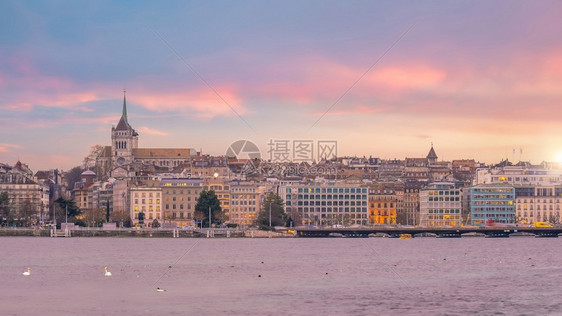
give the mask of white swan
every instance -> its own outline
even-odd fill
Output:
[[[108,272],[108,268],[106,266],[105,269],[105,274],[104,275],[108,277],[113,275],[112,274],[109,270]]]
[[[29,276],[30,274],[30,269],[28,266],[27,271],[23,272],[22,274],[25,276]]]

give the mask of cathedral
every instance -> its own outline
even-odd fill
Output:
[[[122,112],[118,125],[111,128],[111,145],[103,147],[98,156],[96,162],[96,170],[99,178],[123,178],[139,176],[148,173],[172,171],[174,169],[190,163],[192,157],[198,154],[194,148],[138,148],[139,133],[129,124],[127,113],[126,95],[124,93]]]

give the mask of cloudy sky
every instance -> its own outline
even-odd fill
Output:
[[[559,160],[562,149],[562,4],[558,1],[168,1],[1,1],[0,6],[0,162],[14,164],[18,158],[35,170],[78,166],[93,144],[110,145],[110,127],[117,124],[121,111],[124,88],[127,92],[129,123],[140,132],[139,147],[190,147],[214,155],[224,154],[231,143],[240,139],[253,140],[267,157],[268,140],[338,140],[338,154],[387,158],[424,157],[433,143],[440,159],[472,158],[484,162],[498,162],[503,158],[538,162]]]

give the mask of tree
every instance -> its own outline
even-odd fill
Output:
[[[275,226],[282,226],[286,224],[286,216],[284,208],[284,202],[280,196],[274,193],[269,193],[262,204],[262,208],[258,216],[257,223],[261,229],[269,228],[270,229]]]
[[[21,226],[30,226],[32,223],[35,216],[37,212],[36,209],[31,202],[31,201],[26,199],[21,204],[18,211],[18,218],[20,222]]]
[[[84,156],[83,165],[84,169],[87,169],[94,168],[97,160],[102,151],[103,151],[104,147],[100,145],[93,145],[95,146],[91,146],[89,154],[85,157]]]
[[[74,189],[74,184],[81,181],[81,175],[85,169],[84,170],[81,166],[77,166],[73,168],[66,172],[64,177],[67,184],[67,188],[70,190]]]
[[[286,227],[290,227],[290,224],[289,219],[292,220],[293,224],[292,227],[298,226],[302,225],[302,218],[298,211],[297,210],[293,208],[287,215],[289,218],[286,223]]]
[[[548,221],[551,225],[555,225],[559,224],[559,220],[557,216],[556,216],[551,213],[548,219]]]
[[[224,215],[221,207],[218,198],[213,190],[208,191],[204,190],[200,194],[196,205],[195,206],[195,218],[202,218],[203,223],[203,227],[209,227],[209,209],[211,209],[211,220],[212,224],[222,224],[224,220]]]
[[[102,226],[105,221],[105,210],[102,208],[98,208],[94,209],[86,209],[83,214],[80,218],[83,222],[87,224],[88,227],[98,227]]]
[[[13,221],[13,217],[11,213],[9,196],[7,192],[1,192],[0,195],[0,221],[2,225],[11,223]]]
[[[122,209],[117,209],[119,210],[113,210],[113,211],[110,216],[110,221],[115,222],[121,223],[123,226],[130,227],[131,219],[129,214]]]
[[[74,200],[70,199],[66,199],[62,197],[57,198],[55,202],[62,211],[62,215],[64,216],[68,216],[69,219],[73,220],[82,213],[81,211],[76,204]],[[58,222],[62,222],[63,217],[59,217],[59,218]],[[57,211],[57,215],[61,214]]]

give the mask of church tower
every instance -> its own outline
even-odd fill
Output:
[[[138,148],[138,134],[129,124],[127,116],[126,99],[125,90],[124,92],[122,115],[116,127],[112,127],[111,134],[111,156],[113,168],[127,165],[133,162],[134,158],[133,153],[133,149]]]
[[[431,143],[431,148],[426,158],[427,158],[428,161],[430,165],[436,162],[438,158],[433,147],[433,143]]]

